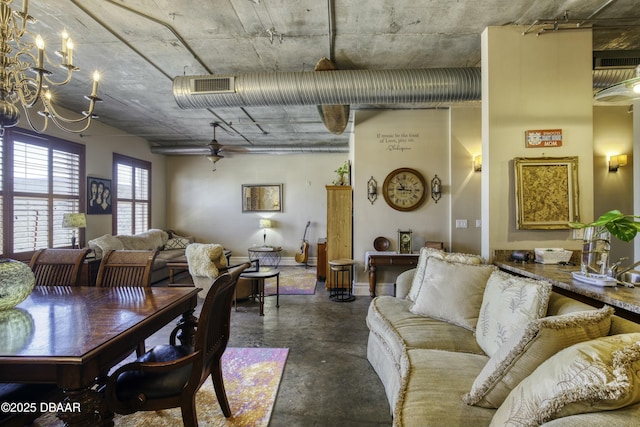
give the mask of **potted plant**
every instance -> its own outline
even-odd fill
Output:
[[[610,236],[612,235],[622,241],[628,242],[634,239],[640,229],[640,223],[634,220],[640,216],[630,215],[626,215],[618,210],[612,210],[602,215],[594,221],[589,223],[571,222],[568,225],[573,228],[585,229],[581,262],[581,273],[586,275],[591,274],[610,275],[609,266]]]
[[[345,185],[344,178],[345,175],[349,173],[350,165],[349,166],[349,161],[345,161],[345,163],[340,167],[334,171],[338,174],[338,179],[334,181],[333,182],[334,185]]]
[[[628,242],[634,239],[640,229],[640,222],[635,221],[635,218],[640,218],[640,216],[623,214],[618,210],[612,210],[602,215],[596,220],[590,223],[570,222],[569,226],[573,228],[602,227],[606,228],[612,235],[620,240]]]

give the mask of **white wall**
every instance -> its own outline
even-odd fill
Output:
[[[274,220],[274,228],[267,231],[267,244],[283,247],[282,258],[292,258],[298,250],[307,221],[311,221],[307,236],[310,243],[310,257],[315,258],[317,239],[326,236],[326,202],[325,185],[329,185],[336,177],[335,170],[348,159],[348,154],[324,153],[308,154],[262,155],[251,154],[227,156],[216,164],[216,171],[212,172],[212,164],[203,156],[167,156],[167,225],[178,232],[194,235],[199,242],[219,243],[233,251],[232,257],[248,257],[247,249],[254,245],[261,245],[263,241],[263,230],[259,228],[259,218],[268,217]],[[242,213],[241,198],[241,184],[283,184],[283,212],[271,213]]]

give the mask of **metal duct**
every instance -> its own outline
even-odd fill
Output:
[[[224,155],[245,154],[284,154],[307,153],[347,153],[350,148],[346,146],[328,145],[295,146],[230,146],[225,150],[224,145],[220,153]],[[151,146],[150,151],[155,154],[176,155],[210,155],[212,150],[207,146]]]
[[[182,109],[197,108],[296,105],[336,105],[426,103],[476,101],[481,99],[481,68],[434,68],[430,69],[387,70],[337,70],[329,72],[266,72],[226,75],[177,76],[173,82],[173,93],[177,103]]]

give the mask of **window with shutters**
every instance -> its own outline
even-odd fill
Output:
[[[117,234],[134,234],[146,231],[150,228],[151,214],[151,163],[149,162],[114,153],[113,158],[114,172],[113,170],[115,192],[113,218],[113,226]]]
[[[38,135],[19,129],[6,129],[0,145],[0,204],[1,216],[0,237],[3,256],[26,260],[37,249],[70,247],[73,230],[62,228],[62,219],[64,214],[82,212],[84,204],[85,145],[70,142],[44,135]],[[79,230],[82,242],[84,230]]]

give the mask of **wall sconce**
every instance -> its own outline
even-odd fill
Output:
[[[373,176],[368,180],[367,189],[368,189],[367,193],[368,199],[372,205],[377,198],[377,183]]]
[[[435,175],[433,179],[431,181],[431,196],[433,200],[434,200],[436,204],[441,197],[441,180]]]
[[[617,155],[615,156],[610,156],[609,161],[609,172],[617,172],[620,166],[626,166],[627,164],[627,155]]]
[[[480,155],[478,155],[473,157],[473,167],[475,172],[480,172],[482,169],[482,156]]]

